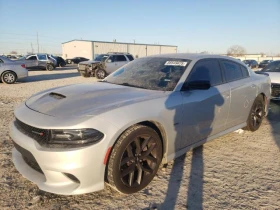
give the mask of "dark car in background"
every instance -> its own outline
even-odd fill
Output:
[[[78,64],[80,62],[84,61],[88,61],[89,59],[82,57],[75,57],[71,59],[66,59],[66,63],[69,64]]]
[[[258,68],[258,62],[255,60],[243,60],[243,64],[244,63],[249,67],[253,69],[254,68]]]
[[[66,64],[66,62],[62,57],[58,56],[54,56],[54,57],[57,61],[57,67],[64,67]]]
[[[264,68],[265,67],[274,60],[264,60],[260,62],[258,67],[260,68]]]

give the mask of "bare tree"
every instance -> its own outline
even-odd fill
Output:
[[[10,54],[15,54],[16,56],[17,52],[15,51],[11,51]]]
[[[261,53],[261,57],[265,57],[265,53],[261,52],[260,55]]]
[[[233,45],[235,46],[231,46],[227,51],[227,55],[230,56],[235,56],[235,57],[239,56],[243,56],[246,52],[245,48],[241,46],[237,45]]]

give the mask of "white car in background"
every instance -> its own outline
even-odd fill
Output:
[[[260,71],[269,74],[271,81],[271,91],[272,89],[271,95],[271,99],[276,100],[280,100],[280,60],[278,60],[270,63],[264,68]]]
[[[0,56],[0,71],[1,81],[7,84],[11,84],[15,83],[18,79],[24,78],[28,76],[28,71],[25,67],[25,64],[13,61],[3,56]]]

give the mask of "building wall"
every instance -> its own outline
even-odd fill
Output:
[[[62,56],[64,59],[76,57],[78,56],[83,57],[90,59],[93,59],[92,44],[92,42],[90,41],[72,41],[70,42],[69,42],[62,44]]]
[[[171,46],[148,45],[143,44],[123,43],[98,42],[90,41],[83,41],[75,40],[62,44],[62,50],[63,58],[72,58],[78,56],[85,57],[89,59],[94,59],[97,55],[106,53],[111,52],[121,52],[128,53],[132,54],[135,58],[145,57],[146,56],[158,54],[175,53],[177,52],[177,47]]]
[[[97,55],[106,53],[111,52],[127,52],[128,49],[127,44],[113,43],[108,43],[96,42],[92,42],[93,44],[93,49],[94,57],[98,56]]]

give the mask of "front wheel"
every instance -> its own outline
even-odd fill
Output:
[[[1,77],[2,82],[3,82],[7,84],[12,84],[16,82],[16,74],[14,72],[8,71],[6,72],[4,72]]]
[[[106,71],[102,69],[98,69],[97,71],[96,69],[95,76],[99,79],[104,79],[106,76]]]
[[[137,125],[130,128],[123,133],[112,150],[109,160],[107,170],[107,178],[109,183],[113,188],[122,193],[127,194],[131,194],[139,191],[146,187],[153,179],[161,163],[162,159],[163,152],[161,139],[157,133],[152,129],[148,127],[140,125]]]
[[[265,107],[263,98],[260,94],[255,100],[252,107],[250,111],[250,113],[247,120],[247,125],[245,129],[253,132],[257,130],[258,130],[261,125],[262,122],[265,115]]]

